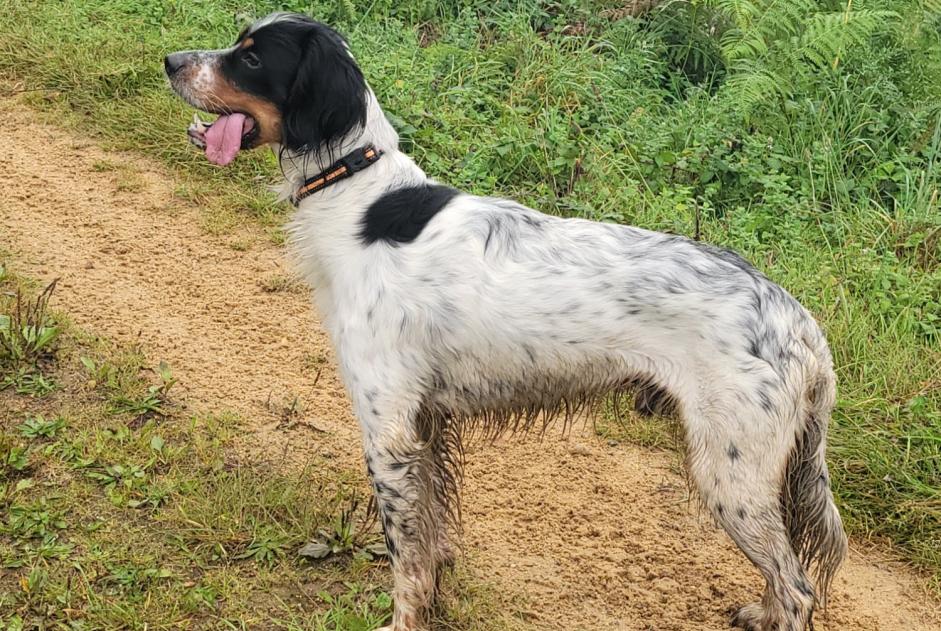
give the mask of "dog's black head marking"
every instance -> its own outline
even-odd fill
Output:
[[[368,88],[362,74],[341,35],[326,25],[299,14],[274,14],[260,20],[242,32],[232,47],[221,51],[191,51],[171,54],[164,60],[165,69],[175,89],[196,107],[217,114],[240,112],[252,117],[261,129],[253,146],[276,142],[292,152],[330,151],[341,141],[363,127],[366,121]]]

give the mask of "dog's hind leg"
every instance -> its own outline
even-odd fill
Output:
[[[810,622],[815,602],[814,590],[791,543],[782,510],[781,493],[788,458],[794,443],[793,433],[757,406],[751,411],[746,404],[719,416],[713,416],[718,409],[710,405],[711,413],[699,418],[684,414],[689,446],[689,466],[702,498],[717,520],[766,580],[766,588],[761,602],[742,607],[733,617],[732,625],[751,631],[803,631]]]

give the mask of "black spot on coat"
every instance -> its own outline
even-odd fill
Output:
[[[428,223],[440,210],[458,194],[457,190],[442,185],[426,184],[397,189],[386,192],[370,205],[365,214],[359,235],[364,244],[370,245],[378,241],[383,241],[393,245],[412,242],[417,238]]]

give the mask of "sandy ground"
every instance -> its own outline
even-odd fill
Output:
[[[13,254],[17,269],[43,280],[61,277],[54,303],[80,326],[119,340],[139,342],[152,360],[167,360],[180,380],[178,395],[192,410],[231,410],[242,416],[248,429],[239,446],[243,454],[285,467],[327,454],[340,466],[362,471],[358,433],[343,389],[333,368],[333,356],[303,288],[269,292],[271,283],[291,273],[282,251],[252,227],[242,227],[237,235],[211,236],[200,228],[200,210],[174,195],[174,180],[156,164],[122,154],[109,153],[76,134],[39,123],[31,112],[9,99],[0,99],[0,246]],[[471,449],[465,491],[465,563],[471,575],[519,603],[520,629],[685,631],[728,628],[728,611],[759,596],[760,578],[722,532],[688,500],[676,455],[606,443],[587,429],[576,429],[568,437],[519,438]],[[923,580],[875,549],[855,543],[848,563],[836,581],[828,619],[818,619],[817,628],[864,631],[941,629],[939,605],[924,592]],[[297,398],[301,411],[294,423],[284,423],[283,408]],[[313,379],[318,362],[326,366],[319,380]]]

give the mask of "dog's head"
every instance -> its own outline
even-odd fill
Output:
[[[365,124],[367,89],[366,83],[343,38],[334,30],[303,15],[278,13],[259,20],[240,34],[232,47],[221,50],[176,52],[164,59],[166,73],[175,92],[196,108],[220,116],[211,126],[197,122],[190,127],[189,134],[194,143],[206,148],[207,157],[218,164],[228,164],[240,149],[250,149],[266,144],[278,144],[298,154],[327,149]]]

